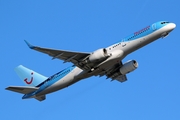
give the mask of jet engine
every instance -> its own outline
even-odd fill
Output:
[[[99,49],[95,51],[92,53],[91,54],[89,57],[89,61],[92,62],[99,62],[105,60],[108,56],[109,58],[109,56],[106,49],[104,48],[100,49]]]
[[[138,65],[137,61],[133,60],[131,60],[129,61],[124,64],[123,65],[120,69],[120,73],[124,75],[131,72],[137,68],[138,66]]]

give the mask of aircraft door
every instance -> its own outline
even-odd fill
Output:
[[[44,84],[45,88],[48,87],[48,82],[47,80]]]
[[[156,24],[153,24],[152,27],[153,30],[156,30]]]
[[[123,38],[121,43],[123,44],[121,44],[122,46],[122,47],[126,46],[125,40]]]

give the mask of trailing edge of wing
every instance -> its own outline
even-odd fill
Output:
[[[10,86],[6,88],[6,90],[10,90],[11,91],[20,93],[25,94],[27,94],[34,91],[38,90],[40,88],[36,87],[24,86]]]

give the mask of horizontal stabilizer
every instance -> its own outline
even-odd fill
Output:
[[[35,91],[39,89],[38,87],[24,86],[10,86],[5,89],[8,90],[15,92],[22,93],[23,94],[27,94],[31,92]]]

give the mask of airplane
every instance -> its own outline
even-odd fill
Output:
[[[47,54],[53,58],[51,59],[59,59],[64,61],[64,63],[69,62],[73,63],[73,65],[69,67],[64,69],[57,73],[49,77],[44,76],[32,70],[21,65],[15,68],[15,71],[23,82],[27,85],[25,86],[10,86],[5,89],[8,90],[20,93],[25,95],[21,98],[23,99],[34,98],[38,100],[38,101],[42,101],[46,99],[46,94],[54,92],[67,87],[83,79],[93,76],[105,76],[113,81],[114,80],[121,82],[125,82],[127,79],[126,73],[127,74],[135,70],[138,66],[138,62],[135,60],[130,60],[124,63],[121,62],[127,55],[160,38],[164,38],[168,36],[171,31],[176,27],[177,24],[166,21],[159,21],[142,29],[137,31],[130,35],[124,38],[117,43],[109,46],[105,48],[101,48],[95,51],[90,53],[86,52],[78,52],[62,50],[52,49],[35,46],[31,44],[25,40],[25,41],[29,48],[43,53]]]

